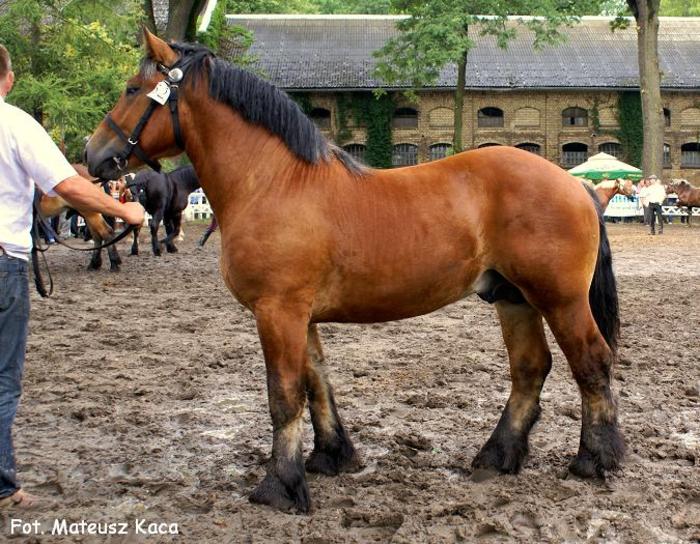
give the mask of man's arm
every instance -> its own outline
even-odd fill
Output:
[[[121,203],[84,178],[76,175],[67,178],[56,185],[53,190],[67,201],[73,207],[88,211],[98,212],[106,215],[120,217],[129,224],[140,225],[144,219],[144,209],[139,203],[133,202]]]

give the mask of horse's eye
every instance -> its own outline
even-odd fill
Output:
[[[126,94],[128,96],[131,96],[137,93],[140,89],[140,87],[134,86],[127,87]]]

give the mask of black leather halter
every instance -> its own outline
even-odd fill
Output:
[[[129,136],[116,124],[109,112],[105,119],[107,124],[116,135],[126,144],[123,150],[114,157],[118,170],[124,170],[132,154],[159,173],[162,169],[159,161],[150,158],[139,145],[139,140],[142,132],[157,107],[162,105],[152,98],[149,104]],[[178,66],[182,63],[181,59],[170,68],[158,63],[158,70],[166,76],[165,81],[170,91],[167,101],[171,116],[176,143],[179,148],[184,150],[185,146],[181,130],[178,113],[178,98],[179,84],[185,76],[182,68]]]

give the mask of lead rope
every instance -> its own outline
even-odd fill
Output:
[[[41,248],[40,243],[39,226],[39,222],[35,197],[33,209],[33,216],[31,232],[32,244],[31,255],[32,265],[35,287],[39,295],[43,298],[48,298],[53,294],[54,288],[54,284],[50,269],[44,254],[48,247]],[[41,270],[40,257],[42,260],[49,279],[49,288],[47,291],[45,282]]]

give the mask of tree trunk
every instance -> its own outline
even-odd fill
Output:
[[[659,17],[658,19],[659,0],[642,0],[636,2],[636,10],[633,10],[637,22],[640,87],[644,132],[642,167],[645,176],[654,175],[661,177],[663,166],[664,121],[660,89],[661,77],[659,68],[658,45]]]
[[[144,23],[148,30],[157,36],[158,34],[156,26],[152,0],[144,0],[144,9],[146,16]],[[138,32],[140,38],[142,32]]]
[[[195,38],[196,30],[196,20],[205,3],[204,0],[170,0],[169,5],[168,21],[164,37],[168,40],[183,41],[186,39],[191,41]]]
[[[466,50],[457,66],[457,80],[454,98],[454,124],[453,153],[460,153],[463,149],[463,106],[465,90],[466,76],[467,51]]]

